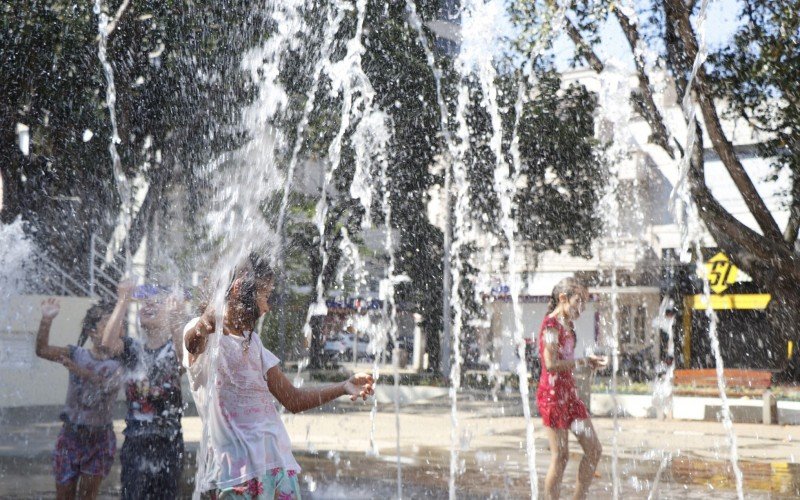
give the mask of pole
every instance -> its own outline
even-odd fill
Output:
[[[445,166],[444,193],[444,217],[443,230],[444,234],[443,263],[443,294],[442,298],[443,310],[443,332],[440,347],[440,369],[445,379],[449,379],[451,367],[451,304],[450,300],[451,288],[451,275],[450,252],[452,239],[450,218],[450,204],[451,171],[452,165]]]
[[[94,232],[92,232],[90,238],[89,266],[89,292],[92,297],[95,295],[95,278],[94,274],[95,252],[95,236]]]
[[[286,236],[284,224],[280,224],[279,233],[280,248],[278,254],[278,264],[279,269],[277,277],[279,281],[279,311],[278,334],[278,351],[281,361],[286,359],[286,338],[287,319],[286,315],[287,301],[287,291],[286,268],[285,264]]]

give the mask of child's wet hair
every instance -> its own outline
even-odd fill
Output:
[[[105,315],[110,314],[113,310],[113,304],[106,302],[101,302],[90,307],[87,311],[83,320],[81,331],[77,342],[78,346],[83,346],[88,338],[91,330],[96,329],[99,322]]]
[[[259,315],[258,307],[256,301],[256,296],[259,282],[270,281],[274,279],[275,274],[267,258],[252,251],[247,258],[239,267],[234,275],[234,279],[242,278],[241,291],[238,299],[246,311],[248,311],[253,319],[257,319]]]
[[[553,313],[558,304],[558,299],[561,294],[566,294],[568,298],[580,293],[586,289],[586,286],[579,280],[573,277],[566,277],[559,281],[554,287],[548,301],[547,314]]]
[[[269,280],[274,280],[274,272],[267,258],[252,252],[248,258],[251,267],[253,272],[253,277],[254,281]]]

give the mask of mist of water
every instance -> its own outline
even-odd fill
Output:
[[[0,224],[0,302],[6,303],[9,296],[21,294],[26,287],[34,271],[32,258],[35,248],[25,233],[23,220],[19,217],[10,224]],[[0,310],[9,312],[5,307]]]
[[[378,124],[370,129],[377,132],[376,137],[380,147],[369,149],[365,143],[362,148],[358,141],[356,145],[357,156],[364,156],[369,151],[375,151],[374,161],[379,165],[380,190],[382,190],[381,207],[383,217],[384,243],[383,251],[388,255],[388,264],[386,270],[385,278],[381,280],[379,297],[383,304],[382,313],[384,322],[388,327],[388,336],[392,341],[393,348],[392,361],[394,393],[397,469],[397,498],[403,498],[402,462],[401,458],[400,391],[399,359],[400,351],[397,322],[397,305],[395,295],[395,285],[408,279],[404,276],[396,276],[395,241],[395,234],[392,227],[393,221],[391,198],[390,181],[388,173],[389,165],[386,149],[390,138],[390,133],[387,124],[388,120],[384,115],[376,113],[372,116],[379,119]],[[371,412],[371,439],[374,447],[374,421],[377,409],[377,400]],[[377,380],[379,373],[376,354],[376,362],[373,368],[373,378]],[[359,197],[366,206],[371,201],[370,197]],[[363,152],[359,155],[359,149]]]
[[[743,475],[738,463],[737,437],[734,428],[727,396],[724,374],[724,362],[722,358],[717,331],[718,319],[711,302],[711,292],[703,261],[702,250],[702,227],[698,208],[691,196],[688,179],[692,160],[692,152],[699,138],[696,123],[696,106],[692,91],[694,81],[707,56],[707,47],[705,38],[706,30],[708,0],[703,0],[697,15],[698,50],[686,87],[686,91],[682,99],[682,109],[687,125],[686,153],[680,162],[679,177],[671,196],[672,207],[677,217],[686,216],[682,221],[682,246],[684,259],[690,259],[690,249],[694,249],[698,276],[702,279],[704,296],[706,304],[706,314],[709,320],[708,334],[716,368],[718,390],[721,401],[721,415],[729,446],[730,459],[735,479],[737,494],[740,499],[744,499],[743,486]],[[684,313],[691,314],[691,310]]]
[[[503,127],[496,83],[497,76],[492,49],[500,35],[503,7],[502,2],[476,2],[465,2],[462,14],[463,45],[456,66],[463,80],[469,78],[473,72],[477,78],[482,96],[481,104],[490,117],[491,126],[490,149],[495,158],[493,188],[499,200],[500,227],[507,244],[507,255],[506,268],[514,318],[513,343],[518,354],[516,365],[521,400],[526,426],[526,454],[528,461],[529,478],[532,498],[538,497],[538,483],[535,460],[534,430],[531,415],[521,309],[519,299],[522,285],[518,268],[517,239],[517,224],[512,214],[519,170],[512,171],[507,161],[503,145]]]
[[[303,28],[301,17],[302,1],[268,5],[266,14],[275,20],[280,29],[260,47],[251,50],[242,57],[242,69],[250,74],[259,91],[257,98],[242,114],[242,126],[252,138],[237,151],[222,155],[206,167],[214,188],[207,217],[209,236],[220,244],[212,260],[218,262],[208,272],[214,292],[210,307],[214,308],[217,325],[222,325],[225,294],[236,267],[253,251],[257,250],[274,258],[280,239],[261,212],[263,200],[281,187],[284,180],[276,160],[276,150],[282,141],[281,133],[273,125],[274,119],[280,114],[287,102],[286,93],[277,77],[283,59]],[[202,490],[208,488],[216,474],[217,465],[214,457],[209,426],[204,425],[197,453],[197,467],[194,498],[199,498]],[[219,353],[219,335],[211,335],[206,350],[209,366],[216,366]],[[207,397],[201,404],[207,416],[216,401]],[[208,387],[216,385],[217,372],[213,368],[209,373]]]
[[[303,330],[307,343],[311,345],[312,331],[310,323],[313,316],[323,316],[328,313],[324,298],[324,273],[329,261],[329,257],[326,247],[326,226],[331,184],[341,163],[345,134],[353,122],[357,122],[360,116],[365,116],[369,112],[361,110],[371,110],[374,97],[374,91],[370,82],[361,65],[362,56],[364,51],[363,40],[364,23],[366,12],[366,3],[360,0],[356,5],[356,26],[354,34],[346,43],[346,52],[343,58],[336,62],[329,62],[328,70],[332,91],[341,97],[342,103],[339,128],[328,148],[327,160],[328,164],[324,177],[320,197],[317,203],[314,218],[319,237],[319,245],[318,250],[322,260],[321,271],[316,280],[316,301],[309,309]],[[299,369],[303,368],[305,363],[301,363]]]
[[[619,202],[621,196],[619,178],[620,163],[628,160],[630,135],[627,128],[631,115],[629,100],[630,90],[625,73],[618,70],[615,63],[611,61],[601,75],[601,91],[599,97],[599,105],[604,120],[598,126],[608,126],[614,140],[607,154],[609,161],[609,179],[605,194],[601,204],[606,234],[605,244],[610,247],[611,255],[610,283],[611,287],[610,299],[611,309],[611,336],[606,340],[610,342],[611,358],[611,387],[613,428],[611,458],[612,488],[612,497],[616,500],[620,495],[621,490],[619,466],[619,424],[618,379],[620,359],[619,344],[620,331],[619,316],[618,262],[618,243],[620,236],[620,220],[621,214]]]
[[[451,410],[451,436],[450,463],[448,487],[450,499],[456,497],[456,487],[455,483],[458,470],[458,393],[461,381],[461,344],[462,310],[460,296],[460,281],[463,264],[461,260],[461,238],[453,244],[453,234],[463,235],[465,205],[468,186],[463,161],[469,134],[464,117],[466,112],[466,97],[464,89],[460,89],[458,106],[460,147],[456,142],[451,131],[447,104],[443,96],[442,81],[442,71],[437,65],[433,51],[422,27],[422,22],[417,13],[415,2],[406,0],[409,26],[416,32],[419,45],[423,48],[428,66],[434,77],[437,102],[440,120],[440,130],[447,149],[444,157],[438,159],[444,173],[443,197],[444,195],[443,220],[444,246],[443,314],[444,322],[442,349],[442,368],[447,372],[449,367]],[[454,175],[457,188],[455,207],[455,228],[451,228],[451,192]],[[454,358],[452,366],[450,366],[451,348],[451,338]],[[451,166],[451,161],[457,164]]]
[[[113,68],[107,54],[108,37],[113,28],[108,15],[105,11],[105,5],[103,0],[95,0],[94,7],[94,14],[98,16],[98,55],[106,81],[106,97],[105,102],[109,112],[109,118],[111,126],[111,136],[109,142],[109,151],[111,158],[113,171],[117,189],[123,203],[129,202],[132,194],[129,180],[122,168],[122,163],[116,147],[121,141],[118,131],[116,112],[116,88]],[[125,10],[123,6],[120,13]]]

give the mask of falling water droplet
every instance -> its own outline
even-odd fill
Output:
[[[151,59],[155,59],[161,56],[161,55],[165,49],[165,45],[161,42],[156,48],[148,53],[148,58]]]
[[[18,123],[16,125],[16,132],[19,146],[20,150],[25,156],[29,156],[29,128],[26,124]]]

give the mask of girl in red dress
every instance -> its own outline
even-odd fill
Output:
[[[545,426],[551,452],[551,461],[545,480],[545,494],[548,499],[558,499],[563,475],[568,459],[568,434],[571,429],[584,451],[584,456],[580,462],[574,499],[581,499],[585,497],[602,453],[602,447],[598,439],[584,403],[579,399],[572,372],[577,367],[601,368],[604,364],[604,359],[594,356],[578,359],[574,357],[576,338],[573,323],[583,311],[589,295],[586,287],[573,278],[565,278],[554,287],[548,306],[548,311],[542,323],[538,339],[540,359],[542,368],[537,391],[537,405]]]

